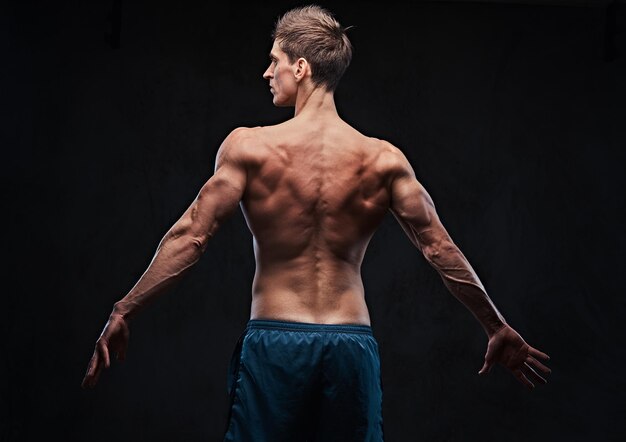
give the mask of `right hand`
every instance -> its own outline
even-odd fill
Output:
[[[121,314],[112,313],[109,318],[101,334],[96,343],[94,352],[81,385],[83,389],[88,387],[93,388],[98,381],[102,368],[110,368],[110,356],[111,352],[115,353],[118,360],[122,361],[125,359],[128,346],[129,336],[129,331],[128,322]]]

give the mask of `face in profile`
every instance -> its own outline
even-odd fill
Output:
[[[281,49],[276,39],[270,52],[270,64],[263,75],[263,78],[269,81],[270,91],[273,96],[273,104],[280,107],[285,106],[294,106],[296,101],[297,83],[294,75],[295,63],[290,63],[288,57]]]

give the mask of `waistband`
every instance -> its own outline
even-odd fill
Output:
[[[272,320],[268,320],[250,319],[247,324],[246,331],[249,329],[266,329],[292,331],[330,332],[357,333],[373,334],[371,326],[362,324],[326,324],[299,322]]]

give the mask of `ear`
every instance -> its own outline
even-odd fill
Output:
[[[294,75],[297,82],[301,81],[307,74],[310,69],[309,65],[306,59],[301,57],[294,63],[295,70],[294,71]]]

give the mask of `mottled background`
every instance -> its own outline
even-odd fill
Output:
[[[431,1],[412,4],[321,2],[347,27],[355,49],[353,61],[335,95],[340,116],[363,132],[390,141],[405,151],[419,179],[432,196],[443,223],[475,269],[496,305],[528,342],[552,355],[550,383],[530,393],[501,367],[479,378],[487,340],[482,330],[466,308],[454,298],[390,214],[372,240],[361,269],[374,332],[379,342],[383,377],[385,441],[616,441],[625,438],[626,393],[622,366],[624,327],[626,108],[626,4],[621,1],[511,1]],[[162,236],[192,202],[203,183],[212,175],[216,151],[224,137],[235,127],[273,124],[291,117],[292,109],[275,109],[263,74],[271,47],[270,32],[278,15],[303,2],[210,5],[210,1],[13,1],[0,8],[2,182],[7,203],[4,213],[5,289],[1,291],[0,436],[2,441],[64,440],[69,441],[220,441],[227,416],[226,372],[232,350],[249,317],[254,260],[251,236],[239,210],[220,230],[185,281],[151,305],[132,324],[128,359],[104,371],[95,390],[81,390],[80,384],[95,344],[114,302],[124,296],[146,269]]]

